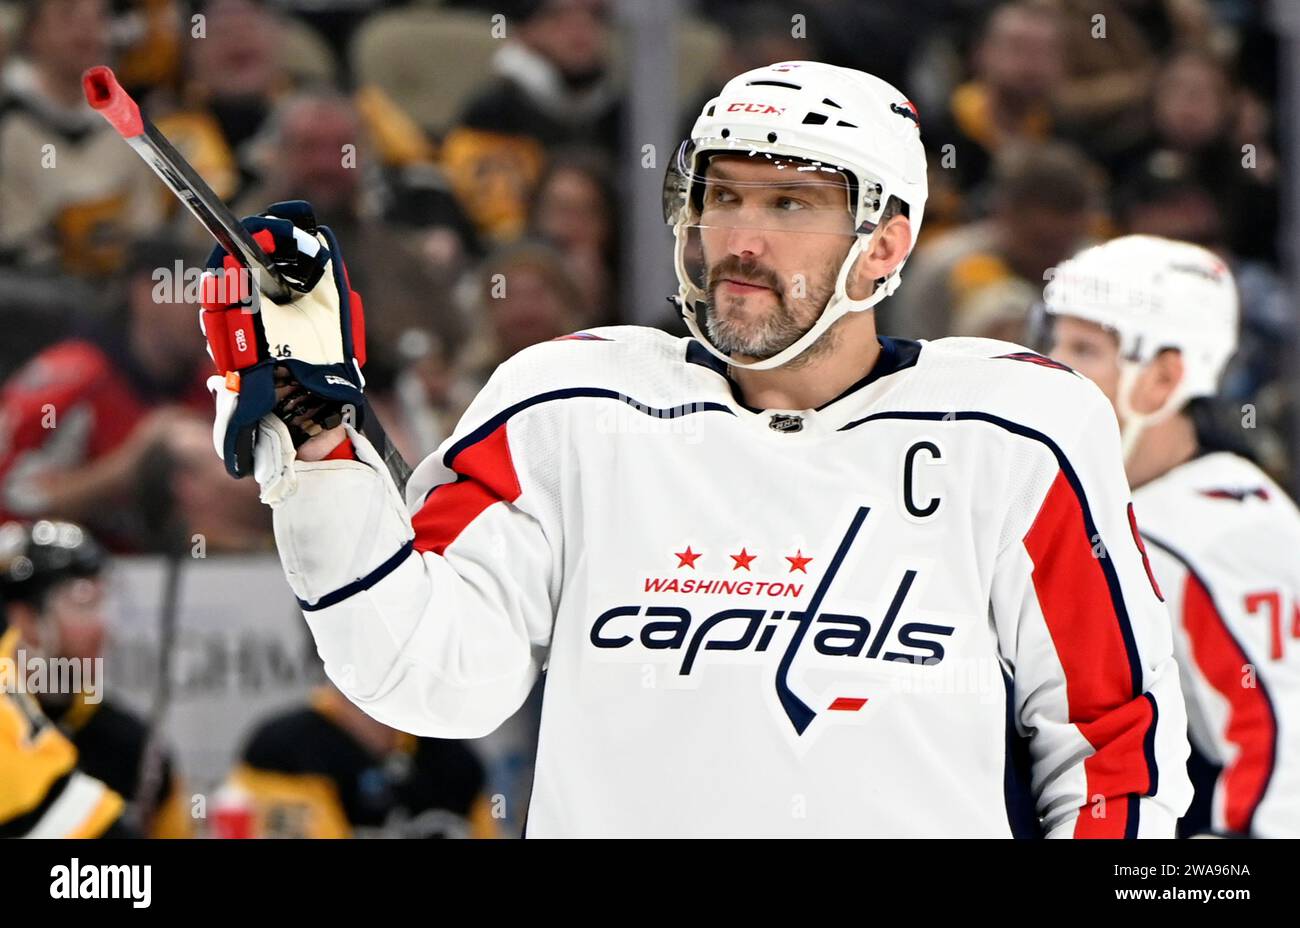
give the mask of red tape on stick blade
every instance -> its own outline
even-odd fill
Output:
[[[87,70],[82,77],[83,89],[88,103],[96,110],[125,138],[133,138],[144,133],[144,123],[137,104],[121,86],[110,68],[106,66],[96,66]]]

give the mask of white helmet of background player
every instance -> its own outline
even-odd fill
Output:
[[[926,162],[916,110],[906,96],[886,82],[864,72],[815,62],[783,62],[743,73],[728,82],[717,97],[709,101],[668,167],[664,189],[664,214],[676,237],[675,264],[679,285],[678,305],[689,331],[715,355],[737,367],[766,370],[787,363],[815,343],[832,324],[847,313],[868,310],[897,289],[903,262],[866,299],[852,300],[845,291],[849,273],[891,199],[897,197],[910,221],[914,246],[920,230],[927,193]],[[815,325],[793,344],[767,359],[740,365],[715,346],[702,330],[701,318],[707,310],[707,285],[689,272],[687,255],[691,229],[698,228],[701,190],[709,157],[722,154],[760,157],[804,171],[842,172],[847,181],[854,242],[840,267],[833,292]]]
[[[1117,404],[1124,423],[1125,452],[1131,452],[1143,427],[1179,411],[1192,398],[1215,395],[1224,368],[1237,347],[1238,295],[1233,275],[1223,260],[1200,246],[1153,236],[1128,235],[1086,249],[1059,266],[1044,291],[1044,308],[1048,314],[1070,316],[1097,323],[1115,334],[1119,340],[1120,374]],[[1145,416],[1136,414],[1129,401],[1133,384],[1142,368],[1166,348],[1180,351],[1184,369],[1182,380],[1163,408]]]

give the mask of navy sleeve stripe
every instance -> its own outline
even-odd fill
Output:
[[[414,541],[407,541],[395,554],[386,560],[367,575],[323,596],[314,605],[298,598],[298,602],[303,612],[314,612],[337,604],[358,593],[370,588],[399,567],[414,550]]]
[[[1157,728],[1159,724],[1159,711],[1155,698],[1149,693],[1142,693],[1143,697],[1147,700],[1151,707],[1152,719],[1145,738],[1143,747],[1150,780],[1146,796],[1153,796],[1158,792],[1159,782],[1159,770],[1156,757],[1155,741]]]

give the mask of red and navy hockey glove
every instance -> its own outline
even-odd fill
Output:
[[[287,406],[300,405],[305,393],[317,399],[327,412],[313,417],[328,427],[350,412],[353,424],[360,429],[366,408],[362,398],[365,351],[363,308],[360,296],[352,291],[336,239],[328,226],[318,226],[309,203],[291,200],[271,205],[265,213],[242,221],[294,294],[289,302],[279,304],[264,293],[253,299],[254,275],[220,246],[211,253],[201,286],[201,323],[211,356],[224,381],[210,384],[218,394],[214,441],[229,473],[238,478],[253,473],[253,448],[259,437],[258,422],[273,411],[287,425],[298,413]],[[277,369],[283,367],[297,387],[295,394],[276,403]],[[300,428],[287,428],[295,448],[309,437]]]

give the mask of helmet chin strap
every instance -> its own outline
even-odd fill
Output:
[[[1148,423],[1148,416],[1136,412],[1131,405],[1131,394],[1142,366],[1133,361],[1125,360],[1120,362],[1120,374],[1117,392],[1117,408],[1121,421],[1121,443],[1123,459],[1126,465],[1130,462],[1136,450],[1141,435]]]
[[[699,320],[701,308],[706,305],[707,295],[696,286],[686,283],[691,279],[685,268],[684,256],[686,237],[685,224],[680,224],[675,229],[675,260],[680,286],[678,300],[681,313],[689,331],[712,354],[735,368],[750,370],[768,370],[789,363],[817,342],[831,326],[846,314],[871,309],[896,290],[901,277],[896,269],[864,299],[854,300],[847,295],[847,282],[849,273],[869,238],[858,236],[840,267],[834,291],[814,325],[790,345],[770,357],[747,363],[741,363],[719,348],[707,337]]]
[[[1161,407],[1150,413],[1138,413],[1132,405],[1132,392],[1145,365],[1134,360],[1121,360],[1119,384],[1117,389],[1116,406],[1123,423],[1121,430],[1122,453],[1126,466],[1132,460],[1142,435],[1148,427],[1159,424],[1172,416],[1182,404],[1182,392],[1176,389]]]

